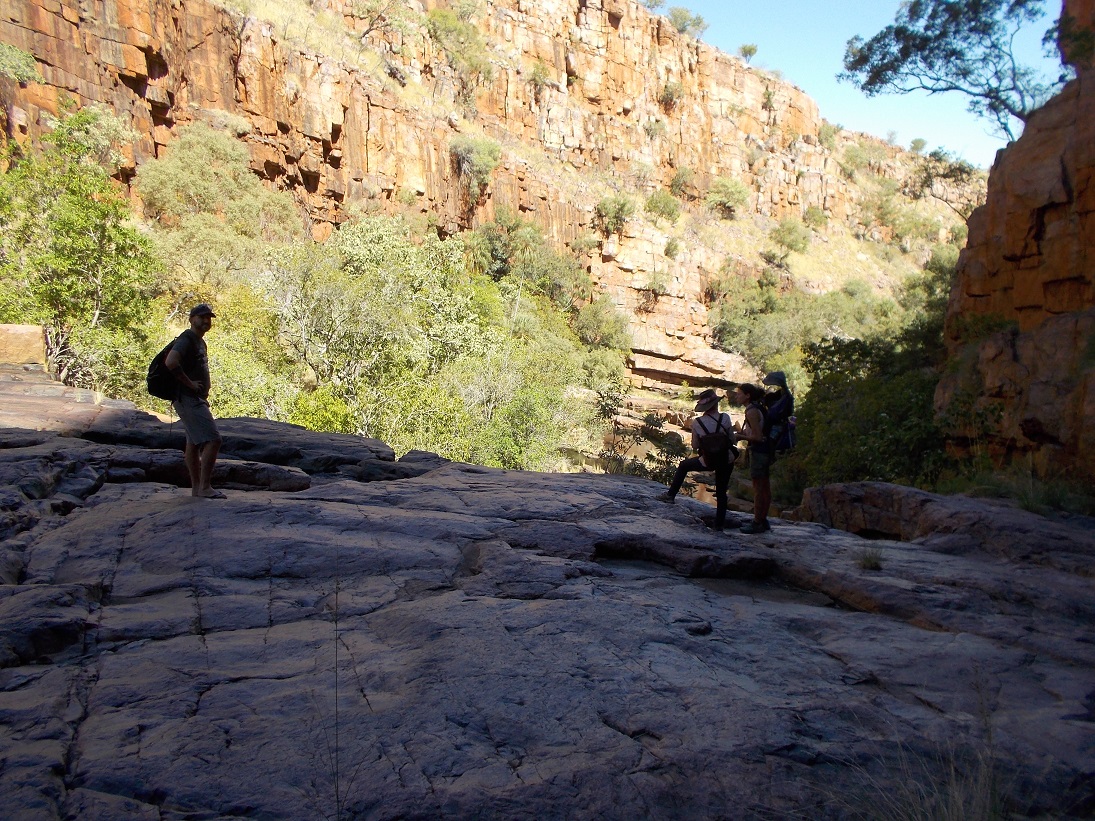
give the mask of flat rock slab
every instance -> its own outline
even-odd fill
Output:
[[[830,818],[925,813],[912,794],[984,796],[993,787],[1016,817],[1086,817],[1095,809],[1095,593],[1090,575],[1016,552],[934,549],[930,532],[915,541],[869,540],[819,524],[776,521],[770,533],[751,536],[705,528],[710,507],[683,497],[673,506],[654,501],[660,485],[629,477],[511,472],[415,458],[431,470],[415,477],[365,482],[338,470],[299,492],[227,489],[227,500],[197,500],[168,482],[109,480],[104,452],[137,460],[140,448],[24,429],[0,431],[0,512],[23,518],[0,550],[0,788],[6,818],[133,818]],[[1086,533],[1065,531],[1053,544],[1081,556]],[[865,549],[876,550],[880,571],[860,567]]]

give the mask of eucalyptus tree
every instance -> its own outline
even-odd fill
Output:
[[[858,35],[847,42],[841,79],[850,81],[869,96],[885,93],[908,93],[919,89],[930,93],[956,92],[967,96],[969,111],[990,121],[996,130],[1011,140],[1015,139],[1015,120],[1025,123],[1032,111],[1041,106],[1059,89],[1066,75],[1051,79],[1033,67],[1022,63],[1016,52],[1016,39],[1022,29],[1040,21],[1045,13],[1046,0],[913,0],[901,4],[893,23],[867,40]],[[1057,27],[1050,27],[1042,42],[1052,42]]]

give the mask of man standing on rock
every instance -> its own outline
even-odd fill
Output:
[[[203,337],[210,330],[215,314],[208,304],[202,303],[192,309],[189,316],[190,328],[180,335],[166,358],[166,365],[179,384],[178,394],[172,404],[186,431],[185,462],[190,477],[193,497],[224,499],[226,495],[212,488],[211,479],[221,444],[221,438],[207,401],[210,388],[210,378],[206,344]]]

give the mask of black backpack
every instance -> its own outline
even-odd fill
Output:
[[[785,390],[777,393],[766,394],[763,410],[764,416],[764,434],[771,450],[775,452],[783,453],[794,448],[794,429],[792,418],[794,411],[794,402],[792,394]]]
[[[162,399],[172,401],[178,398],[179,383],[166,365],[166,357],[177,341],[177,338],[169,343],[154,357],[149,366],[146,381],[148,393],[153,396]]]
[[[722,430],[722,418],[721,413],[717,420],[716,427],[714,431],[704,433],[698,440],[699,450],[702,456],[713,464],[720,464],[727,460],[732,449],[732,445],[729,433]],[[700,427],[706,431],[701,421]]]

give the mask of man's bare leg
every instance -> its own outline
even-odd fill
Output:
[[[220,441],[213,441],[202,444],[200,452],[200,478],[199,491],[196,495],[207,497],[218,495],[211,484],[211,479],[216,460],[219,453]]]
[[[201,485],[200,460],[199,446],[187,442],[185,446],[184,455],[184,460],[191,483],[192,495],[197,495]]]
[[[212,470],[217,463],[217,455],[220,451],[220,441],[204,442],[194,448],[194,466],[191,495],[205,498],[214,497],[220,499],[224,498],[223,494],[218,493],[212,485]],[[189,446],[187,446],[187,459],[189,459]],[[187,471],[191,464],[187,461]]]

